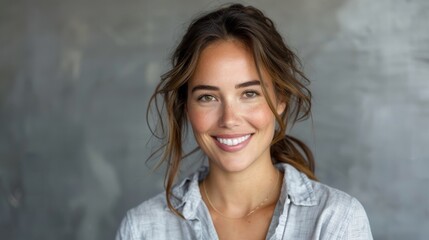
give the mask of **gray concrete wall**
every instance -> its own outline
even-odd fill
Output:
[[[148,142],[150,134],[145,122],[145,110],[148,98],[161,73],[168,67],[168,56],[190,18],[200,11],[210,9],[224,1],[86,0],[1,0],[0,5],[0,239],[112,239],[124,211],[162,190],[162,171],[151,172],[145,160],[155,145]],[[306,71],[312,81],[314,97],[313,122],[305,122],[294,128],[294,133],[303,139],[313,148],[317,161],[317,173],[321,181],[356,196],[367,209],[375,239],[426,239],[429,235],[429,129],[429,0],[299,0],[277,1],[246,1],[262,9],[276,22],[288,42],[303,59]]]

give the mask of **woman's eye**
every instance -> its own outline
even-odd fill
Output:
[[[260,94],[255,91],[247,91],[245,92],[244,93],[244,97],[247,98],[253,98],[259,96],[259,95]]]
[[[203,95],[199,97],[198,96],[198,101],[204,102],[208,102],[216,100],[215,99],[215,97],[211,95]]]

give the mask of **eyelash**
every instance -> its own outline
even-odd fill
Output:
[[[214,96],[205,94],[200,96],[196,99],[200,102],[209,102],[214,100],[215,98]],[[206,99],[209,98],[210,98],[210,100]]]

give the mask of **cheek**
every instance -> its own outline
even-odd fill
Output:
[[[188,118],[192,128],[195,133],[202,133],[206,131],[210,128],[211,124],[210,121],[211,119],[209,114],[205,112],[201,111],[194,111],[190,110],[192,111],[188,111]]]
[[[274,115],[271,110],[267,104],[261,104],[261,106],[256,106],[252,108],[249,108],[247,112],[249,121],[256,127],[264,128],[270,127],[274,128],[275,124],[275,119]]]

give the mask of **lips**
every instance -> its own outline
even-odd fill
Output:
[[[234,152],[238,151],[242,149],[247,145],[251,138],[252,134],[246,134],[244,135],[230,135],[214,136],[215,142],[218,147],[223,150],[227,152]]]

